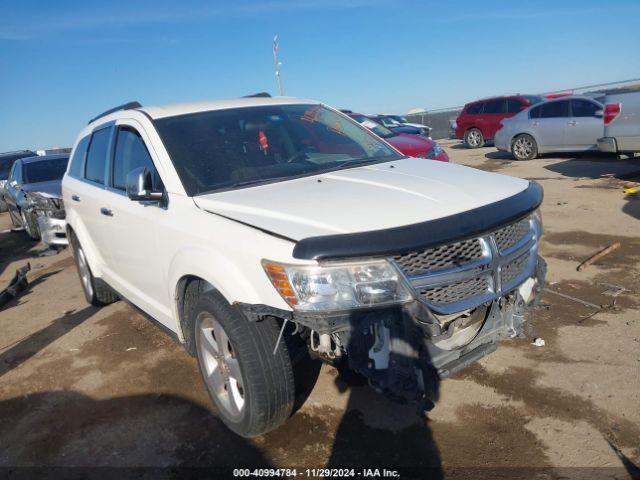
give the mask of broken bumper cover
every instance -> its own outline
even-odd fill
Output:
[[[266,315],[281,317],[304,326],[320,335],[329,334],[345,351],[350,368],[367,377],[373,387],[403,401],[422,401],[436,397],[438,380],[445,378],[473,363],[495,350],[499,340],[519,336],[533,336],[533,308],[539,300],[544,286],[546,267],[544,260],[539,257],[532,275],[515,288],[476,309],[478,314],[472,323],[469,317],[460,317],[444,324],[423,302],[415,301],[402,306],[337,313],[315,314],[302,314],[298,312],[285,312],[259,305],[240,305],[245,314],[251,319],[256,320]],[[456,337],[465,339],[460,347],[455,344]]]
[[[43,243],[50,246],[64,246],[68,245],[68,241],[66,233],[66,220],[42,215],[37,219]]]

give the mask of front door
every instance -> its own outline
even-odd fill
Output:
[[[573,99],[570,101],[571,113],[568,119],[565,136],[565,143],[568,148],[579,150],[597,149],[597,139],[604,136],[604,124],[602,116],[602,107],[596,103],[586,99]]]
[[[162,183],[145,140],[146,136],[142,127],[133,120],[123,120],[118,122],[111,166],[109,170],[106,194],[101,208],[106,212],[106,220],[109,224],[109,243],[108,262],[114,287],[129,300],[161,322],[171,327],[171,300],[167,292],[166,274],[163,259],[158,258],[158,238],[160,225],[165,222],[168,214],[166,207],[150,202],[132,201],[126,194],[126,177],[129,172],[139,167],[147,167],[152,173],[154,189],[163,190]]]

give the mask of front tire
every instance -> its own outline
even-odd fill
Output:
[[[37,222],[37,221],[33,214],[25,211],[21,209],[21,220],[24,228],[28,236],[33,240],[40,240],[41,236]]]
[[[247,438],[258,436],[276,428],[285,422],[291,414],[294,402],[295,392],[294,376],[287,344],[282,339],[275,354],[274,350],[279,332],[278,322],[272,317],[256,322],[249,321],[241,312],[231,305],[217,292],[201,295],[191,313],[198,362],[204,383],[210,396],[217,408],[221,419],[234,433]]]
[[[70,231],[69,236],[70,244],[85,297],[88,303],[94,306],[99,307],[104,306],[119,300],[119,298],[115,291],[112,289],[103,281],[94,277],[91,271],[85,254],[75,234]]]
[[[538,155],[538,150],[537,145],[535,139],[531,136],[527,134],[521,134],[516,136],[512,142],[511,149],[513,156],[518,160],[530,160],[536,158]]]
[[[473,149],[482,147],[485,143],[484,137],[482,133],[479,129],[475,128],[471,128],[465,132],[464,139],[465,142],[468,147]]]

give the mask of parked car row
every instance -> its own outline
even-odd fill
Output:
[[[412,126],[401,124],[395,120],[392,122],[386,120],[386,125],[393,125],[390,127],[385,126],[385,118],[391,116],[375,115],[366,115],[348,110],[340,110],[344,113],[382,138],[404,154],[411,157],[422,158],[440,161],[448,162],[449,158],[447,154],[441,146],[426,135],[424,131]]]
[[[462,139],[469,148],[477,148],[492,140],[497,149],[509,152],[518,160],[527,160],[535,158],[540,154],[552,152],[565,152],[600,151],[614,153],[630,153],[640,151],[640,92],[629,92],[620,94],[593,96],[560,94],[549,99],[537,96],[525,96],[499,97],[473,102],[466,105],[456,120],[456,137]]]
[[[61,180],[66,170],[69,157],[68,153],[55,155],[33,156],[22,157],[13,161],[6,180],[0,189],[0,196],[7,207],[14,229],[22,229],[34,240],[41,240],[46,244],[52,246],[61,246],[67,244],[65,214],[61,191]]]

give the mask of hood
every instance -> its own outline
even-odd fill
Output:
[[[50,198],[62,199],[61,188],[61,180],[54,180],[52,181],[42,182],[27,184],[22,186],[22,190],[26,192],[33,193],[38,193],[45,197]]]
[[[371,231],[429,221],[480,207],[514,195],[526,189],[529,181],[453,164],[410,158],[392,162],[360,167],[264,185],[193,197],[198,207],[295,240],[316,236]]]
[[[421,136],[410,134],[398,134],[398,135],[384,139],[402,153],[408,156],[418,156],[424,154],[433,148],[433,141]]]

